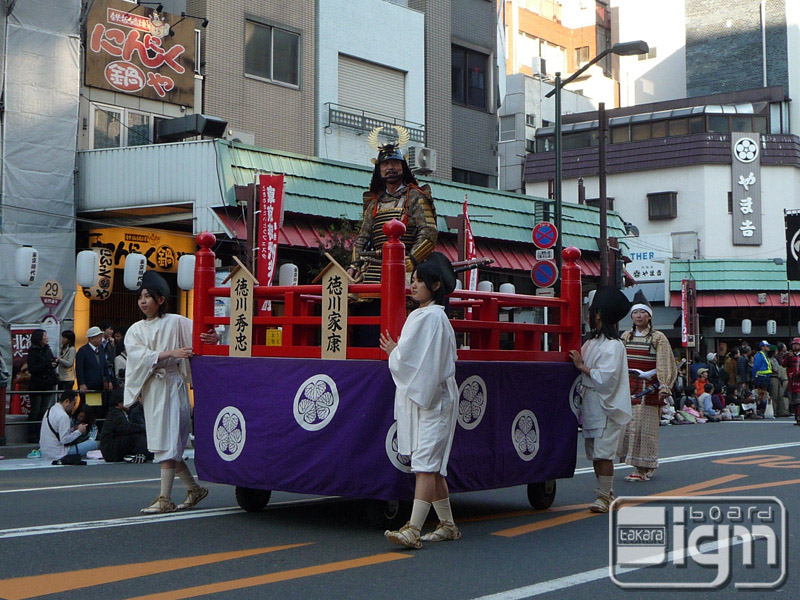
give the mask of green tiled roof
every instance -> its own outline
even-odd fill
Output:
[[[785,264],[777,264],[771,259],[704,259],[700,260],[674,260],[670,262],[670,291],[680,291],[682,279],[695,278],[697,291],[785,291],[787,287],[787,276]],[[800,290],[800,282],[791,282],[791,290]]]
[[[253,182],[257,171],[285,173],[286,211],[331,218],[361,219],[362,195],[368,184],[373,170],[369,167],[239,145],[220,140],[217,144],[224,194],[229,204],[235,204],[234,185],[245,185]],[[441,230],[446,230],[443,216],[455,216],[461,213],[463,200],[467,195],[474,235],[478,237],[531,244],[532,227],[548,213],[552,215],[554,201],[537,197],[500,191],[442,180],[420,177],[420,182],[431,184]],[[565,246],[573,245],[585,251],[598,252],[596,240],[599,234],[599,209],[564,202],[562,220]],[[625,236],[623,221],[616,212],[608,212],[608,236]]]

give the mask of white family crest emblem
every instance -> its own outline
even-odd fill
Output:
[[[459,388],[459,407],[457,419],[459,424],[465,429],[470,430],[476,428],[481,421],[486,411],[487,395],[487,388],[483,379],[478,376],[474,375],[469,377],[463,382]]]
[[[757,157],[759,153],[759,147],[753,139],[747,137],[743,137],[734,145],[734,152],[737,158],[740,162],[747,163],[753,162]]]
[[[577,420],[580,415],[582,404],[582,397],[583,387],[581,384],[581,376],[579,375],[572,384],[569,394],[570,407]]]
[[[529,410],[522,410],[516,417],[512,425],[511,435],[514,446],[520,458],[525,461],[529,461],[533,459],[538,452],[540,445],[539,431],[538,422],[534,413]]]
[[[402,472],[409,473],[411,472],[411,462],[410,457],[398,453],[397,428],[396,420],[389,429],[386,436],[385,445],[386,452],[389,459],[393,466]]]
[[[219,412],[215,422],[214,443],[215,448],[219,456],[226,461],[233,461],[240,455],[244,447],[246,440],[246,425],[245,420],[241,412],[236,408],[228,405]]]
[[[336,384],[328,375],[318,374],[309,378],[301,384],[295,396],[293,410],[296,421],[302,428],[311,431],[317,431],[328,425],[334,416],[339,404],[339,396]]]

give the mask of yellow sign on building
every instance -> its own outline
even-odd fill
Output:
[[[196,249],[195,239],[191,235],[152,229],[140,229],[109,228],[92,230],[89,234],[89,244],[91,248],[107,248],[113,255],[113,263],[115,268],[124,268],[126,256],[130,253],[141,253],[147,258],[147,269],[163,272],[177,272],[179,258],[185,254],[193,254]]]

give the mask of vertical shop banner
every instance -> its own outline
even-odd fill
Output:
[[[122,0],[95,0],[88,15],[86,27],[85,85],[119,93],[192,107],[194,102],[195,70],[195,49],[194,18],[155,11],[151,3],[138,5]]]
[[[267,286],[272,285],[276,264],[279,231],[283,223],[284,174],[258,175],[260,217],[258,227],[258,256],[256,277],[261,285]]]
[[[800,212],[793,214],[785,214],[786,249],[787,263],[787,278],[791,281],[800,281]]]
[[[688,323],[689,319],[688,312],[688,300],[687,295],[688,281],[684,278],[681,283],[681,341],[682,347],[687,347],[688,341]]]
[[[477,251],[468,215],[467,199],[465,198],[463,205],[464,228],[465,252],[464,256],[465,260],[472,260],[477,258]],[[467,270],[466,279],[466,290],[477,290],[478,274],[478,268]],[[471,317],[473,309],[471,307],[466,310],[467,318]]]
[[[731,143],[732,160],[731,169],[732,211],[732,245],[762,245],[761,186],[761,168],[760,137],[759,133],[749,133],[731,132]]]
[[[32,333],[37,329],[42,329],[46,331],[49,339],[49,345],[54,356],[58,356],[60,340],[60,327],[58,323],[49,322],[40,324],[10,324],[12,361],[11,359],[12,376],[8,386],[9,390],[22,391],[27,390],[30,378],[30,374],[27,369],[27,360]],[[10,414],[28,414],[30,405],[30,399],[28,395],[14,395],[10,397]]]

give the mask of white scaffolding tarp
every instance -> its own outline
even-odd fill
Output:
[[[0,203],[0,279],[0,347],[7,358],[9,350],[9,323],[39,322],[47,313],[39,298],[39,290],[43,282],[49,279],[59,280],[65,291],[65,298],[56,312],[60,315],[71,314],[75,285],[74,262],[74,175],[80,84],[80,0],[26,0],[15,3],[6,21],[3,89],[4,109],[2,135],[2,196]],[[39,251],[40,265],[36,283],[24,289],[13,281],[14,252],[22,244],[33,245]]]

